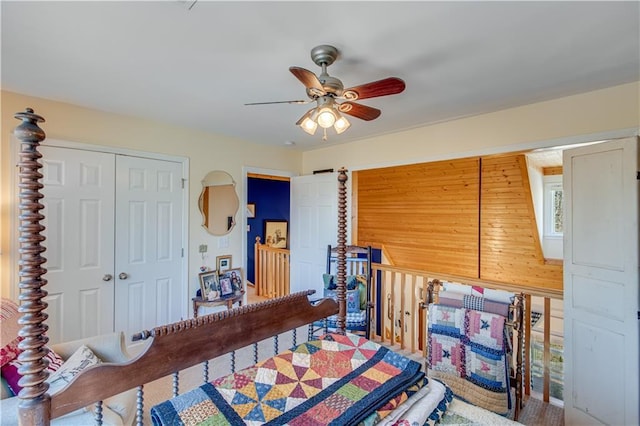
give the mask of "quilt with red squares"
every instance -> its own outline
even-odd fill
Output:
[[[236,373],[222,377],[179,396],[155,406],[151,410],[152,422],[159,425],[194,425],[198,424],[227,425],[245,424],[250,425],[266,424],[281,425],[345,425],[358,424],[371,416],[380,419],[427,383],[421,364],[376,343],[356,335],[328,334],[317,340],[309,341]]]

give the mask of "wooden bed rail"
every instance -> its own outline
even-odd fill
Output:
[[[53,417],[57,417],[117,394],[225,354],[260,341],[275,335],[307,324],[338,312],[338,305],[331,299],[325,299],[311,306],[307,296],[315,292],[312,290],[293,294],[282,298],[269,300],[261,303],[248,305],[230,310],[154,328],[135,335],[134,339],[154,338],[149,347],[135,359],[125,364],[100,364],[85,371],[76,377],[71,387],[53,395],[51,404]],[[108,388],[103,385],[109,378],[118,377],[117,381],[110,380]],[[79,400],[79,390],[83,392]]]

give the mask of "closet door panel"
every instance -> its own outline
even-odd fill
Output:
[[[116,245],[118,249],[116,255],[116,330],[125,332],[126,336],[167,323],[181,320],[181,292],[182,234],[180,225],[182,221],[182,165],[175,162],[124,156],[118,156],[116,163],[118,177],[116,190],[118,202],[116,206]]]
[[[48,334],[51,343],[78,339],[114,331],[114,281],[104,279],[113,274],[114,250],[114,206],[115,156],[111,154],[58,147],[42,146],[44,209],[45,240],[44,245],[48,248],[45,252],[48,284],[45,288],[49,293],[46,299],[50,306],[48,323],[50,327]]]

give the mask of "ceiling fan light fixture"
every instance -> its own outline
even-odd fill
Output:
[[[318,124],[313,120],[309,117],[305,117],[300,124],[301,129],[310,135],[314,135],[318,126]]]
[[[314,120],[313,116],[317,108],[312,108],[305,113],[295,124],[300,126],[302,130],[311,135],[314,135],[318,125]]]
[[[347,130],[350,126],[351,125],[349,121],[342,115],[341,115],[339,119],[334,123],[334,128],[337,134],[340,134]]]
[[[338,118],[336,112],[333,107],[329,106],[324,106],[319,109],[317,113],[316,118],[317,124],[321,127],[326,129],[332,127]]]
[[[333,127],[337,134],[341,134],[350,128],[351,124],[344,116],[344,114],[366,121],[377,119],[382,114],[379,109],[360,104],[352,101],[397,94],[403,92],[406,86],[402,79],[395,77],[390,77],[383,79],[345,88],[341,80],[328,74],[327,69],[339,56],[338,48],[328,45],[321,45],[311,49],[311,57],[314,63],[321,67],[321,72],[318,76],[313,72],[297,66],[290,66],[289,71],[306,87],[306,94],[311,100],[283,101],[248,103],[244,105],[285,104],[305,104],[316,101],[317,106],[307,111],[296,123],[304,131],[313,136],[319,127],[322,127],[323,140],[327,140],[327,129]],[[345,102],[337,103],[337,99]],[[195,2],[199,0],[187,0]]]

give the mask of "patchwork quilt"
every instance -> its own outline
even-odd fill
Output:
[[[478,406],[500,414],[506,414],[511,407],[509,379],[509,361],[505,336],[505,317],[496,314],[435,304],[429,307],[428,365],[429,377],[441,380],[448,385],[456,396]]]
[[[262,424],[283,425],[349,425],[361,423],[374,423],[382,419],[426,385],[427,381],[419,363],[376,343],[355,335],[328,334],[317,340],[309,341],[234,374],[222,377],[179,396],[151,408],[151,418],[155,425],[233,425],[242,424],[255,425]]]

